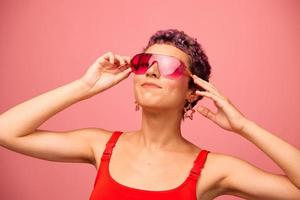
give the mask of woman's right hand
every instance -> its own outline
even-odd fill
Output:
[[[126,56],[122,56],[115,54],[111,52],[107,52],[97,59],[88,69],[85,73],[80,79],[82,81],[87,85],[89,89],[88,92],[88,96],[91,96],[101,92],[117,84],[121,81],[128,77],[132,71],[130,67],[130,57]]]

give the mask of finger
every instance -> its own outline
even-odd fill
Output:
[[[221,93],[210,83],[204,80],[199,77],[198,77],[195,75],[192,76],[195,83],[206,90],[220,97],[221,98],[225,99]]]
[[[109,61],[109,52],[107,52],[105,53],[99,57],[98,57],[96,61],[99,63],[101,63],[105,61]]]
[[[119,82],[125,78],[127,78],[130,74],[132,71],[132,69],[130,68],[127,69],[117,74],[116,75],[117,82]]]
[[[203,86],[203,84],[214,89],[218,91],[216,87],[212,84],[210,82],[206,81],[203,79],[194,74],[193,76],[192,74],[192,76],[194,80],[198,80],[198,81],[201,85],[201,82]]]
[[[129,62],[127,61],[131,58],[129,57],[123,56],[119,56],[122,57],[120,59],[124,61],[122,61],[123,65],[121,65],[120,64],[119,69],[123,71],[124,70],[130,67],[130,63],[129,65],[130,60]]]
[[[226,102],[225,103],[225,99],[222,98],[217,95],[214,94],[206,91],[197,91],[195,92],[197,95],[201,95],[209,98],[215,101],[217,105],[221,108],[223,108]]]
[[[215,89],[216,90],[218,89],[210,83],[206,81],[195,75],[192,75],[193,78],[196,83],[200,84],[200,86],[204,86]]]
[[[113,56],[112,52],[108,51],[110,52],[105,52],[107,53],[103,54],[102,58],[103,56],[104,60],[108,61],[109,62],[113,57],[111,56]]]
[[[99,60],[100,63],[104,62],[108,62],[113,65],[115,61],[115,58],[112,52],[108,51],[110,52],[107,52],[100,57]]]
[[[128,64],[129,62],[130,64],[131,58],[130,56],[129,56],[123,56]]]
[[[118,59],[118,55],[114,54],[112,54],[113,58],[113,62],[110,63],[113,64],[115,66],[119,66],[120,64],[120,60]]]
[[[203,88],[207,91],[213,94],[214,94],[220,98],[225,99],[220,93],[213,88],[210,88],[212,87],[206,85],[202,82],[198,80],[195,80],[194,78],[194,82],[199,86],[202,88]]]
[[[119,61],[120,66],[126,65],[125,64],[125,59],[121,56],[117,54],[115,54],[115,58]]]
[[[129,66],[131,65],[126,64],[124,65],[119,66],[118,70],[119,69],[121,71],[123,71],[131,67]]]
[[[113,65],[115,63],[115,59],[116,59],[113,53],[111,52],[107,52],[105,56],[105,58],[109,63]]]
[[[203,106],[198,106],[196,110],[202,115],[206,117],[207,118],[212,119],[210,120],[215,121],[216,117],[216,114],[212,112],[212,111],[207,108]]]

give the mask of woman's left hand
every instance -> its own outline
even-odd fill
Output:
[[[218,109],[216,113],[214,113],[210,110],[207,108],[203,106],[198,106],[196,110],[201,114],[211,120],[222,128],[233,132],[240,133],[241,133],[248,122],[249,121],[231,102],[228,98],[224,96],[217,90],[215,86],[208,82],[193,74],[192,78],[194,79],[194,83],[206,90],[207,91],[201,91],[197,90],[196,93],[197,95],[201,95],[209,98],[213,100],[214,104]]]

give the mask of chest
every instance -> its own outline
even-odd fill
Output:
[[[178,156],[176,157],[165,154],[153,153],[151,156],[150,154],[141,152],[137,154],[132,154],[131,152],[121,151],[118,149],[116,149],[111,157],[109,164],[109,172],[111,177],[117,182],[130,187],[139,189],[148,190],[160,191],[173,189],[177,187],[183,183],[187,178],[192,167],[193,161],[183,156]]]
[[[113,180],[119,184],[136,189],[155,191],[161,191],[175,189],[185,182],[193,166],[193,162],[196,156],[196,152],[187,154],[175,152],[170,153],[148,152],[139,152],[123,147],[121,145],[114,147],[108,166],[108,172]],[[201,170],[201,175],[197,181],[196,192],[198,199],[208,199],[212,199],[217,196],[215,185],[217,178],[213,171],[209,170],[209,164],[207,163],[206,167]],[[98,149],[97,151],[96,168],[98,169],[100,165],[102,153],[103,153],[104,149]]]

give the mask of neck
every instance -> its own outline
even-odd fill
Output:
[[[146,109],[142,109],[142,116],[141,129],[139,132],[138,143],[148,150],[153,151],[161,149],[174,148],[178,147],[179,143],[183,143],[184,139],[181,134],[181,111],[173,110],[164,110],[160,112],[155,111],[155,112]]]

